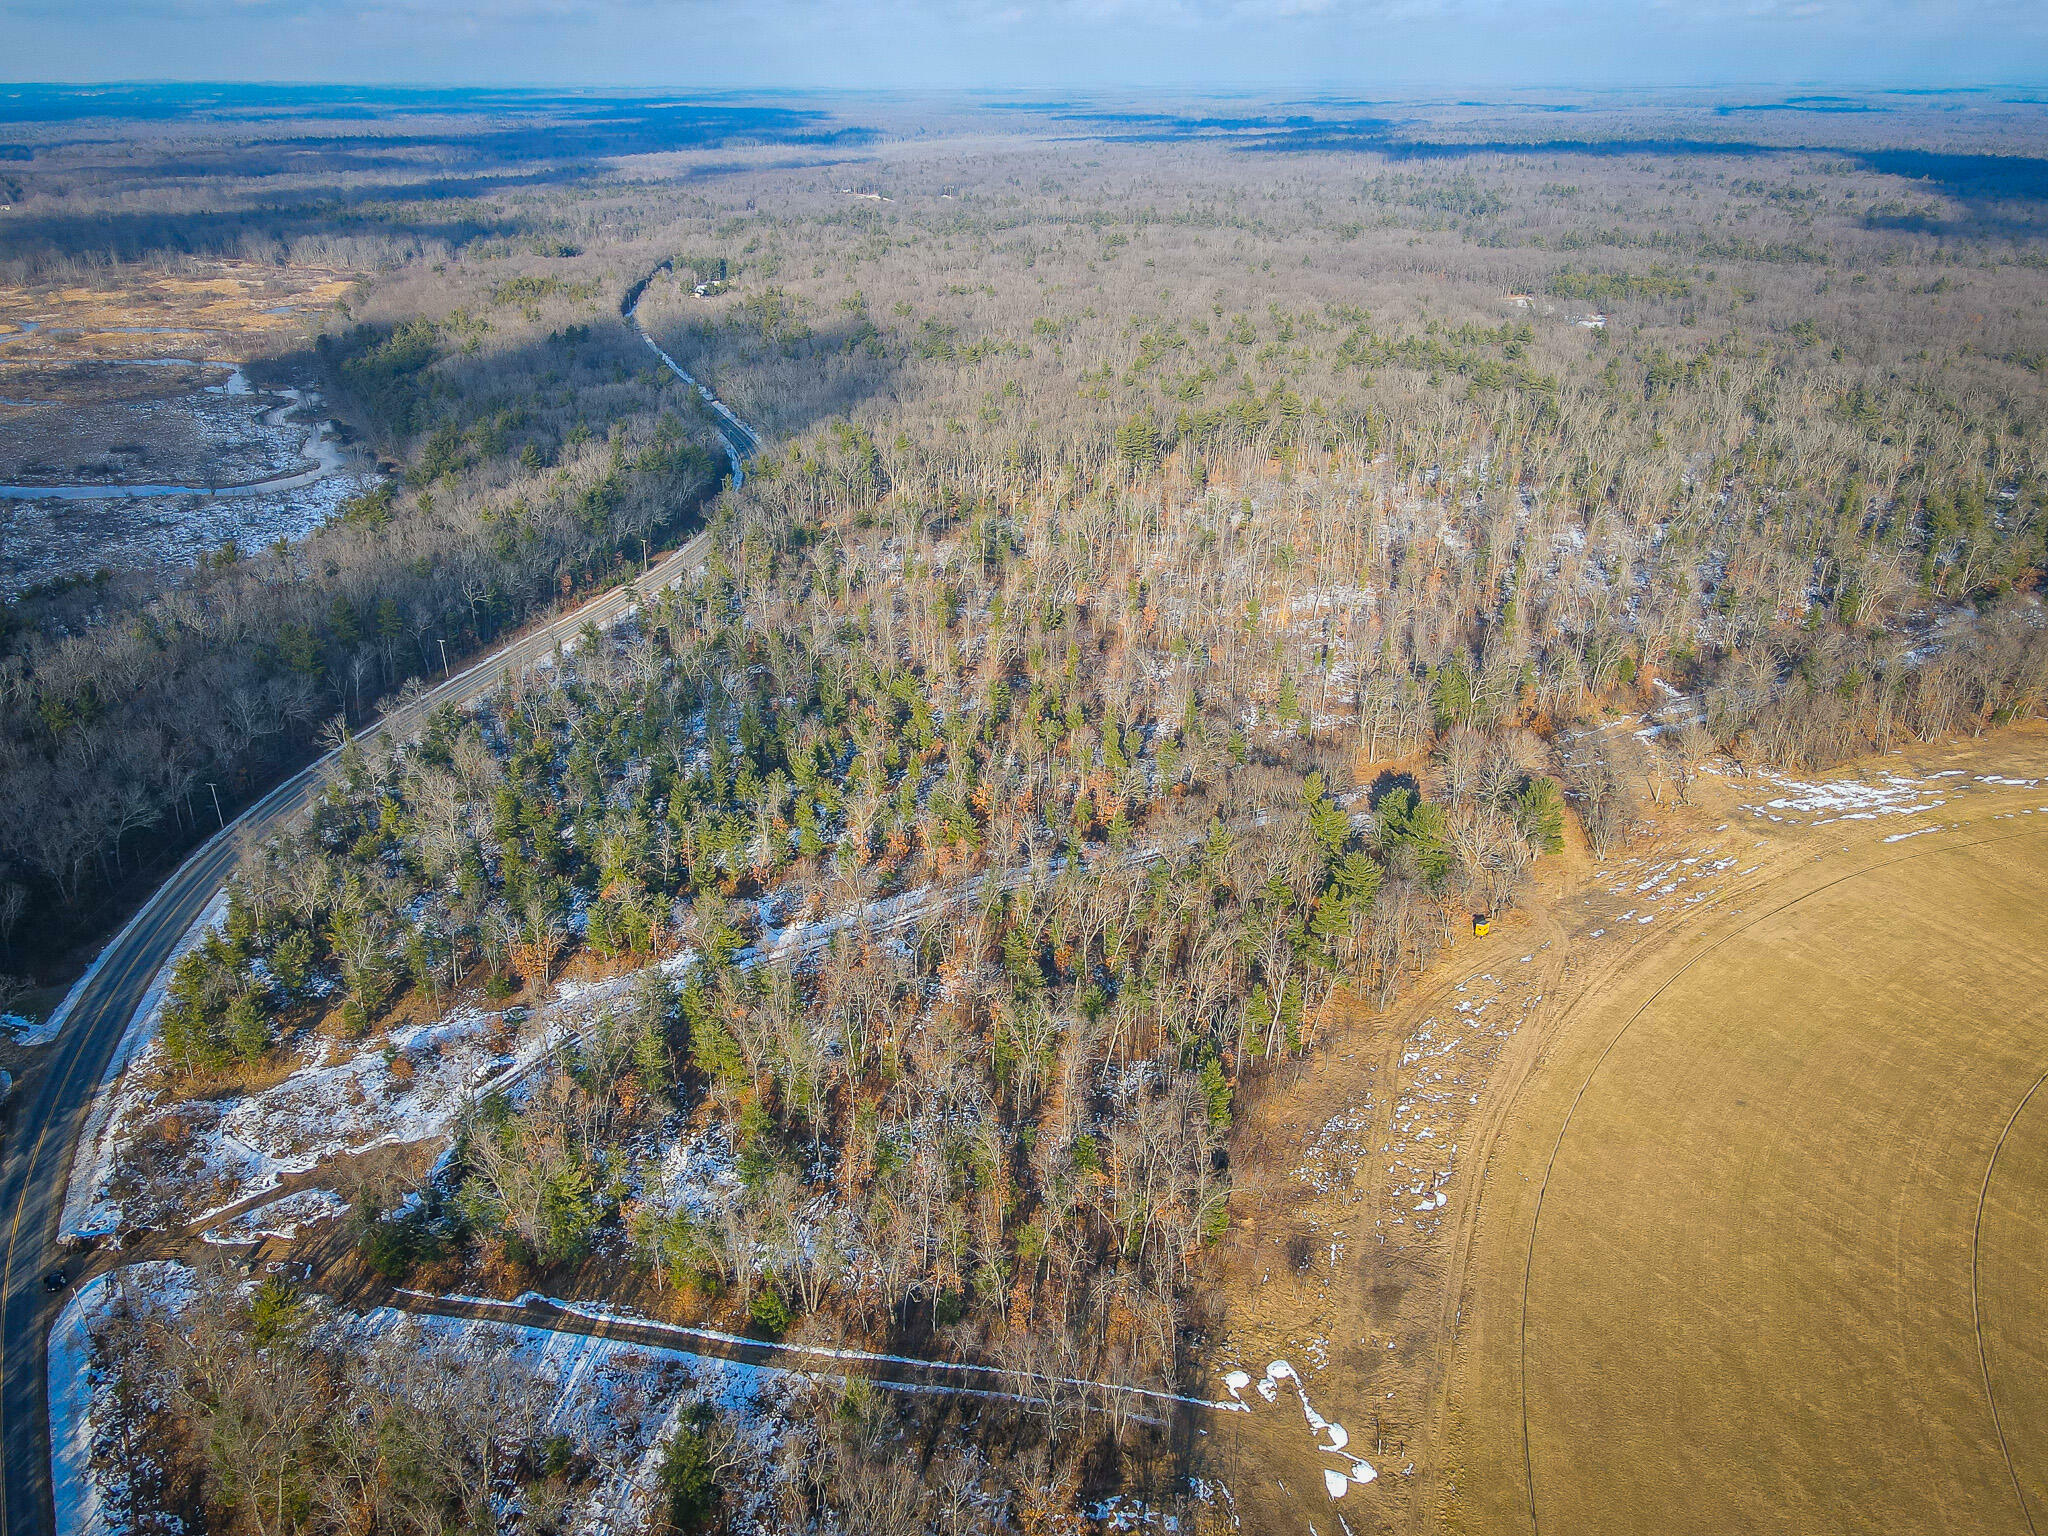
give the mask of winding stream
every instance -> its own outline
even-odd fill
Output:
[[[217,487],[170,484],[134,484],[111,482],[66,485],[0,484],[0,499],[73,501],[184,496],[230,499],[251,497],[299,489],[342,471],[346,463],[336,424],[331,420],[317,420],[300,453],[308,468],[255,481]],[[284,402],[263,413],[262,424],[270,428],[284,427],[286,415],[307,405],[307,395],[295,388],[283,388]],[[208,390],[230,396],[244,396],[256,393],[239,367],[232,367],[227,381]],[[176,358],[119,360],[135,366],[221,366]]]
[[[216,487],[154,483],[139,484],[107,483],[57,485],[0,484],[0,499],[73,501],[194,496],[222,499],[250,497],[299,489],[339,472],[346,464],[334,421],[317,421],[302,450],[307,469],[252,482]],[[640,324],[637,314],[641,297],[653,275],[673,269],[666,262],[629,292],[621,312],[645,344],[672,374],[696,391],[712,412],[727,453],[734,488],[744,483],[744,460],[759,451],[759,437],[706,386],[675,361]],[[303,392],[284,388],[285,403],[264,414],[265,426],[283,426],[285,414],[307,404]],[[123,366],[214,366],[193,358],[105,360]],[[223,385],[213,387],[230,396],[254,393],[238,366]],[[22,322],[24,335],[39,328],[34,322]],[[155,332],[155,328],[132,327],[119,329]]]

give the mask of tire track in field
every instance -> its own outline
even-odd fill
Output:
[[[2002,1456],[2029,1532],[2037,1536],[2037,1528],[2016,1470],[1999,1414],[1993,1389],[1982,1322],[1979,1289],[1981,1235],[1985,1209],[1998,1158],[2010,1134],[2036,1093],[2048,1079],[2048,1070],[2044,1070],[2022,1097],[2002,1130],[1986,1168],[1973,1226],[1971,1250],[1971,1303],[1973,1327],[1986,1398]]]
[[[1839,875],[1755,915],[1701,949],[1658,985],[1609,1040],[1575,1091],[1538,1184],[1536,1206],[1526,1250],[1519,1324],[1520,1407],[1527,1500],[1532,1532],[1541,1532],[1533,1471],[1533,1456],[1529,1417],[1528,1334],[1529,1296],[1542,1209],[1559,1153],[1577,1111],[1593,1081],[1615,1048],[1649,1009],[1691,969],[1755,927],[1827,891],[1877,871],[1933,855],[2043,835],[2043,828],[2029,827],[1964,841],[1946,842],[1880,859]],[[2008,1454],[2006,1467],[2018,1485]],[[2034,1528],[2030,1513],[2026,1519],[2030,1533]],[[1990,1405],[1995,1425],[1996,1405]]]
[[[1505,1071],[1499,1086],[1489,1085],[1489,1102],[1471,1146],[1468,1162],[1470,1188],[1461,1200],[1459,1220],[1452,1235],[1436,1329],[1441,1354],[1429,1385],[1422,1449],[1425,1481],[1407,1507],[1406,1529],[1416,1531],[1427,1523],[1423,1512],[1442,1499],[1442,1472],[1440,1460],[1471,1253],[1477,1236],[1488,1172],[1499,1135],[1519,1094],[1545,1053],[1548,1033],[1533,1010],[1500,1062]],[[1569,892],[1564,892],[1531,913],[1539,925],[1538,942],[1551,945],[1539,982],[1545,1004],[1557,998],[1559,1011],[1542,1010],[1560,1020],[1567,1011],[1560,996],[1571,957],[1569,937],[1554,913]]]
[[[1568,884],[1543,905],[1529,909],[1554,937],[1555,951],[1545,970],[1544,1007],[1528,1016],[1534,1028],[1523,1031],[1503,1058],[1504,1076],[1488,1088],[1492,1098],[1482,1130],[1473,1195],[1454,1237],[1437,1337],[1442,1340],[1443,1362],[1436,1380],[1426,1428],[1424,1476],[1429,1482],[1407,1510],[1405,1529],[1414,1534],[1428,1528],[1421,1512],[1442,1495],[1437,1486],[1444,1472],[1439,1460],[1457,1366],[1463,1295],[1470,1287],[1471,1254],[1477,1243],[1486,1180],[1498,1139],[1528,1082],[1548,1058],[1560,1028],[1585,999],[1598,994],[1645,957],[1642,951],[1626,948],[1603,954],[1598,948],[1572,950],[1568,931],[1557,917],[1590,876],[1598,878],[1598,860],[1592,870],[1575,872]],[[1669,948],[1730,907],[1785,876],[1788,867],[1807,863],[1810,856],[1797,845],[1772,851],[1751,872],[1757,876],[1723,891],[1696,908],[1682,909],[1654,937],[1657,948]],[[1573,970],[1582,961],[1586,966],[1574,983]]]

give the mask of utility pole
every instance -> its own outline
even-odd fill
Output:
[[[444,678],[448,676],[449,668],[446,654],[445,643],[445,639],[437,639],[443,663],[444,673]]]
[[[208,787],[211,792],[220,828],[224,831],[225,824],[224,817],[218,797],[217,786],[209,780]]]

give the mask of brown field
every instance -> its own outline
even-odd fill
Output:
[[[214,262],[184,274],[123,274],[103,288],[0,286],[0,480],[206,481],[261,477],[274,454],[236,455],[237,439],[247,437],[248,402],[207,396],[207,387],[220,385],[230,369],[301,345],[309,327],[348,291],[348,279],[323,269],[269,268],[250,263]]]
[[[104,287],[58,286],[27,288],[0,284],[0,356],[10,367],[158,357],[171,354],[221,361],[241,361],[250,355],[258,339],[296,333],[348,291],[350,278],[330,270],[222,261],[196,264],[186,273],[124,273]]]
[[[0,596],[38,582],[113,567],[185,564],[232,538],[246,547],[301,536],[358,482],[338,478],[280,494],[217,501],[203,496],[126,497],[122,487],[168,485],[197,491],[291,475],[308,463],[303,449],[319,411],[311,403],[288,420],[275,413],[288,397],[262,386],[254,390],[232,371],[253,363],[259,386],[309,385],[314,381],[302,355],[308,331],[349,289],[348,281],[327,269],[194,262],[183,272],[110,273],[105,287],[0,285],[0,486],[108,488],[105,498],[0,498]]]
[[[1290,1359],[1311,1402],[1382,1475],[1333,1504],[1321,1476],[1343,1458],[1319,1453],[1290,1391],[1212,1426],[1214,1462],[1248,1530],[1529,1532],[2030,1531],[2048,1514],[2048,1199],[2048,971],[2048,737],[2033,730],[1870,761],[1802,785],[1731,776],[1702,783],[1691,806],[1660,811],[1626,854],[1602,866],[1569,852],[1519,915],[1488,939],[1461,943],[1407,1002],[1336,1028],[1295,1088],[1270,1094],[1235,1146],[1240,1180],[1212,1335],[1217,1371]]]

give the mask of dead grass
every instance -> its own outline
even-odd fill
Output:
[[[36,363],[71,363],[175,355],[223,361],[244,360],[271,338],[298,333],[349,291],[350,277],[327,269],[220,262],[198,277],[136,271],[108,288],[0,286],[0,363],[9,369]],[[24,335],[26,322],[39,328]]]
[[[200,481],[219,444],[193,441],[191,411],[206,387],[221,384],[228,368],[290,351],[349,288],[349,280],[327,269],[267,267],[220,262],[211,276],[195,278],[135,271],[106,288],[0,286],[0,478],[65,479]],[[170,359],[185,359],[191,366],[164,365]]]
[[[1291,1401],[1215,1423],[1211,1456],[1250,1530],[1352,1529],[1496,1531],[2027,1530],[2014,1482],[2048,1512],[2048,1358],[2035,1323],[2047,1294],[2048,1091],[2011,1117],[2040,1074],[2048,981],[2039,898],[2048,878],[2047,740],[2033,730],[1863,766],[1916,776],[1963,769],[1938,814],[1773,824],[1740,809],[1776,792],[1751,780],[1707,781],[1694,808],[1668,808],[1618,861],[1560,860],[1526,913],[1486,940],[1461,942],[1408,1002],[1333,1030],[1321,1057],[1267,1095],[1235,1140],[1234,1227],[1216,1259],[1215,1368],[1292,1359],[1319,1413],[1341,1423],[1382,1479],[1331,1506],[1320,1482],[1325,1464]],[[1398,1166],[1418,1124],[1456,1147],[1441,1221],[1388,1198],[1413,1182]],[[1408,1063],[1418,1028],[1483,995],[1516,1006],[1520,1024],[1501,1042],[1468,1030],[1443,1054]],[[1303,1179],[1337,1116],[1343,1178]],[[1460,1091],[1396,1119],[1436,1072]],[[1977,773],[2045,780],[2034,790],[1976,782]]]

